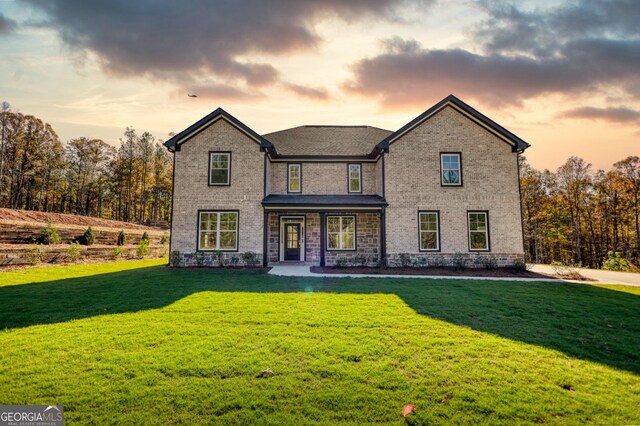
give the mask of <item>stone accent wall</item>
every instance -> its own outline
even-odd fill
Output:
[[[380,217],[378,213],[356,213],[356,251],[325,251],[325,265],[330,266],[335,265],[339,258],[345,259],[348,262],[353,263],[356,258],[366,258],[366,265],[371,266],[376,264],[380,257]],[[343,213],[334,213],[349,215],[348,211]]]
[[[347,184],[348,168],[347,163],[343,162],[337,163],[324,163],[302,162],[302,190],[301,194],[310,194],[314,195],[325,194],[349,194]],[[269,165],[270,177],[269,193],[274,194],[287,194],[287,163],[283,162],[274,162]],[[366,194],[370,195],[378,193],[377,188],[376,163],[361,162],[362,184],[362,194]]]
[[[512,266],[517,263],[524,263],[524,255],[516,254],[494,253],[426,253],[395,253],[387,256],[387,264],[391,267],[401,267],[405,266],[416,267],[440,267],[473,268],[500,267],[505,267]]]
[[[220,119],[180,146],[181,150],[175,153],[175,168],[173,220],[171,232],[171,250],[180,252],[187,260],[196,250],[198,210],[239,210],[238,239],[238,252],[224,254],[229,257],[238,256],[247,251],[254,251],[262,260],[263,240],[263,211],[262,207],[264,154],[260,152],[258,144],[224,119]],[[209,151],[232,151],[230,186],[208,186]]]
[[[497,256],[504,263],[516,258],[521,259],[524,253],[522,235],[517,166],[517,155],[511,151],[510,146],[451,107],[447,107],[437,114],[393,143],[385,159],[385,195],[389,206],[386,211],[387,251],[390,260],[402,253],[408,253],[415,257],[447,259],[456,253],[461,253],[470,258]],[[440,210],[441,254],[420,254],[418,234],[418,210]],[[467,210],[489,210],[489,228],[491,252],[470,253],[468,247]],[[440,152],[461,152],[463,187],[442,187],[440,180]]]

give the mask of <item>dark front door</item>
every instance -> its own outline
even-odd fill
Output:
[[[285,247],[284,260],[300,260],[300,224],[285,224]]]

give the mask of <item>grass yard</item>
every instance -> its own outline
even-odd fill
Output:
[[[394,424],[473,423],[640,424],[640,288],[573,284],[404,279],[283,278],[247,271],[169,270],[157,260],[114,263],[38,268],[0,273],[0,404],[64,404],[67,423],[175,424],[208,423],[241,424],[389,423]],[[416,404],[418,409],[405,420],[400,413],[405,404]],[[271,378],[257,378],[261,370],[270,367],[276,374]]]

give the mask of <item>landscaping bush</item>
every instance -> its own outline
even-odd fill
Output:
[[[214,250],[212,253],[212,257],[217,263],[219,267],[225,266],[224,265],[224,255],[222,251],[218,250]]]
[[[122,246],[120,245],[118,245],[114,250],[112,254],[114,258],[122,258],[124,254],[124,250]]]
[[[483,257],[479,259],[481,259],[481,263],[484,267],[485,269],[489,270],[493,270],[497,268],[498,264],[497,260],[496,258],[492,256],[487,256],[489,257]]]
[[[457,252],[458,253],[455,253],[452,259],[452,262],[454,266],[458,269],[462,269],[466,267],[466,260],[465,256],[461,253]]]
[[[361,255],[357,255],[352,259],[354,264],[361,267],[365,267],[367,265],[368,259],[366,256]]]
[[[136,249],[136,253],[139,258],[143,258],[147,255],[148,255],[150,250],[149,245],[149,240],[147,239],[141,239]]]
[[[386,256],[381,258],[376,262],[376,267],[379,268],[386,268],[388,265],[388,260]]]
[[[118,235],[117,238],[117,245],[120,246],[126,245],[127,237],[123,230],[121,230]]]
[[[176,267],[180,266],[182,260],[181,253],[180,251],[175,250],[171,252],[170,257],[170,263],[171,265]]]
[[[26,257],[32,265],[40,264],[43,260],[45,255],[46,254],[42,244],[31,244],[29,248],[26,251]]]
[[[168,243],[169,241],[169,235],[167,233],[163,233],[160,240],[160,244],[164,245]]]
[[[512,268],[518,271],[526,271],[530,270],[530,265],[525,262],[520,260],[513,261]]]
[[[422,267],[426,266],[427,262],[427,259],[422,257],[419,257],[412,260],[412,265],[416,267]]]
[[[145,231],[142,236],[141,239],[142,242],[144,240],[149,241],[149,237],[147,232]]]
[[[409,267],[411,264],[411,259],[409,254],[405,253],[400,253],[399,256],[399,261],[401,266],[404,267]]]
[[[242,254],[242,258],[243,262],[246,266],[257,266],[259,262],[258,255],[255,253],[251,251],[247,251]]]
[[[82,243],[88,246],[93,245],[96,239],[95,235],[91,227],[90,225],[85,232],[82,237]]]
[[[73,262],[77,261],[80,257],[81,251],[80,244],[76,241],[77,242],[72,242],[69,246],[67,250],[66,259],[71,262]]]
[[[205,258],[205,254],[202,252],[196,252],[193,257],[197,267],[201,267],[204,266]]]
[[[41,230],[40,234],[36,240],[38,243],[47,245],[54,244],[61,244],[61,238],[58,233],[56,228],[53,226],[54,222],[49,219],[47,222],[47,226]]]
[[[340,258],[337,258],[335,263],[335,267],[339,268],[343,268],[347,267],[349,263],[347,258],[342,257],[338,257]]]
[[[237,256],[232,256],[230,259],[230,265],[233,266],[237,266],[239,262],[240,258]]]
[[[622,255],[618,252],[609,251],[606,258],[604,260],[602,266],[602,270],[617,271],[630,271],[631,266],[628,260],[621,256]]]

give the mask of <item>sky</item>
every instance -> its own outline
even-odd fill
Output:
[[[606,169],[629,155],[640,155],[640,0],[513,1],[465,0],[188,0],[122,0],[100,1],[74,0],[0,0],[0,101],[8,101],[13,109],[36,116],[51,124],[63,141],[82,136],[102,139],[117,146],[127,126],[152,133],[157,140],[165,140],[220,106],[261,134],[305,124],[365,124],[394,131],[451,93],[533,145],[524,154],[534,167],[556,169],[571,155],[582,157],[596,169]]]

